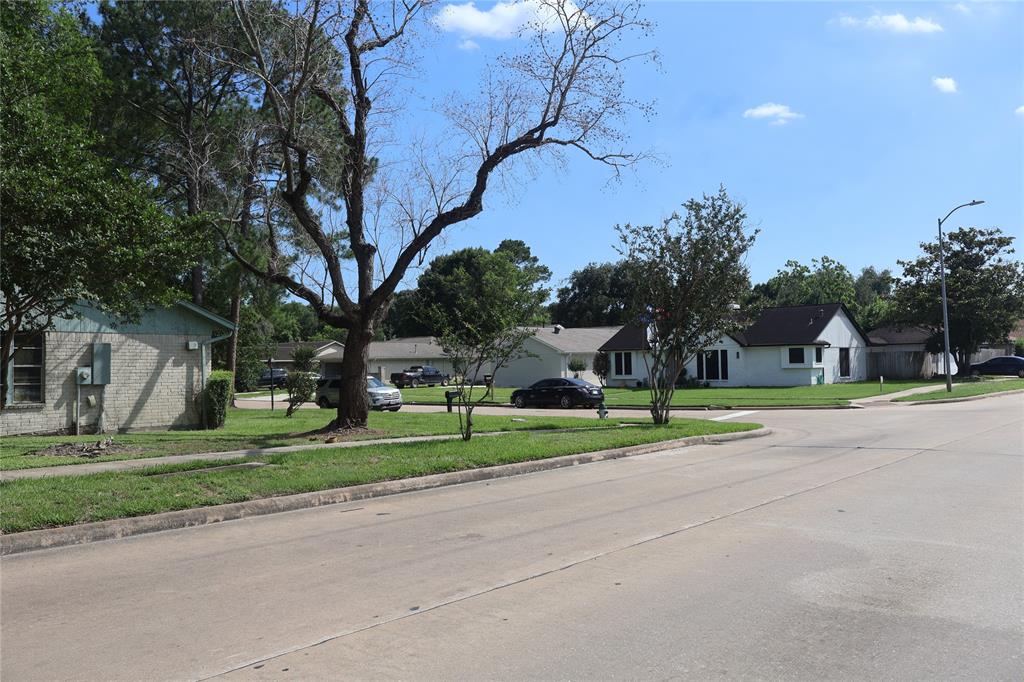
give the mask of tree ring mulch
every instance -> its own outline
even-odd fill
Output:
[[[363,427],[342,428],[342,429],[335,428],[331,425],[327,425],[329,426],[307,433],[309,440],[322,441],[326,443],[333,443],[357,440],[364,440],[368,437],[374,437],[385,438],[389,436],[388,432],[382,430]]]
[[[106,455],[129,455],[140,454],[143,450],[136,446],[115,442],[113,438],[106,438],[95,442],[75,443],[64,443],[54,444],[38,450],[25,453],[25,456],[66,457],[78,457],[91,459]]]

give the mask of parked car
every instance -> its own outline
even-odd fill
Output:
[[[595,407],[604,401],[604,394],[601,388],[583,380],[572,378],[551,378],[540,380],[527,388],[515,390],[511,396],[511,403],[519,409],[531,405],[542,405],[559,406],[563,408],[570,408],[578,406]]]
[[[979,375],[1013,375],[1024,378],[1024,357],[1010,356],[1002,356],[992,358],[984,362],[971,365],[971,374],[976,376]]]
[[[269,387],[280,388],[287,383],[288,371],[282,368],[264,370],[257,381],[257,386],[263,388],[271,388]]]
[[[401,392],[397,389],[388,386],[374,376],[367,376],[367,388],[371,409],[382,411],[387,410],[394,412],[399,411],[403,404]],[[316,402],[322,408],[335,408],[340,401],[340,388],[341,380],[337,378],[323,378],[318,381],[316,393]]]
[[[412,366],[408,369],[400,372],[392,373],[390,376],[391,383],[400,388],[410,387],[415,388],[424,384],[432,387],[438,384],[442,386],[447,386],[450,381],[450,375],[442,373],[437,369],[431,366]]]

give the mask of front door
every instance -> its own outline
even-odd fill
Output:
[[[839,348],[839,372],[840,378],[850,378],[850,348]]]

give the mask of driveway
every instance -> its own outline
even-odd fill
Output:
[[[90,679],[491,679],[740,678],[837,679],[1022,679],[1022,463],[1024,420],[1019,395],[976,402],[895,409],[760,412],[749,417],[776,429],[770,438],[683,449],[512,478],[2,558],[0,677],[13,680]]]

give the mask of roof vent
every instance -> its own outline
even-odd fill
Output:
[[[559,324],[555,324],[553,327],[553,332],[554,334],[558,334],[565,328],[564,326]]]

